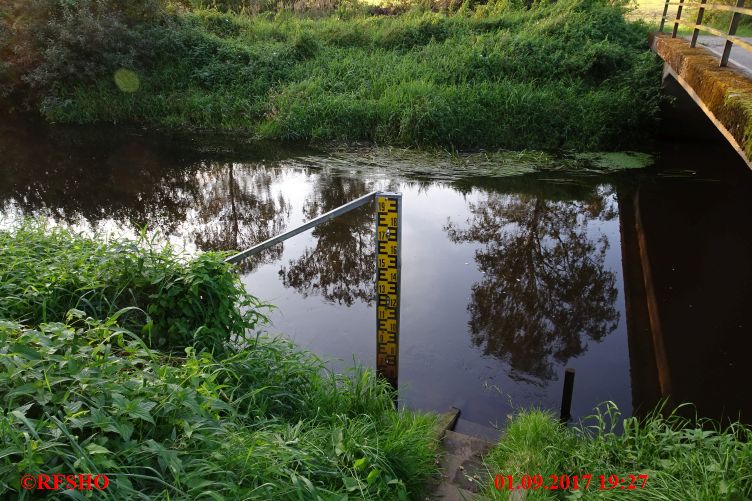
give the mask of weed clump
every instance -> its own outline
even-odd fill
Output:
[[[433,470],[432,417],[395,411],[388,388],[368,371],[357,371],[349,377],[328,373],[314,356],[297,351],[289,342],[261,337],[246,349],[239,349],[222,359],[188,348],[182,357],[168,356],[147,347],[141,339],[116,324],[117,315],[101,321],[86,317],[82,311],[72,309],[64,323],[45,323],[34,329],[0,320],[0,394],[3,398],[0,407],[0,496],[22,493],[18,483],[22,475],[86,472],[107,474],[111,484],[101,494],[112,499],[196,499],[211,493],[216,499],[341,499],[347,494],[360,499],[396,499],[418,493]]]
[[[15,230],[0,231],[0,319],[11,320],[34,326],[44,323],[65,321],[67,313],[74,308],[93,318],[106,318],[122,311],[119,324],[138,333],[151,347],[181,351],[187,346],[221,352],[229,342],[244,338],[246,330],[253,329],[265,319],[256,298],[246,293],[239,278],[224,261],[222,253],[205,253],[189,259],[180,257],[168,247],[159,248],[142,237],[138,241],[120,240],[105,242],[73,233],[63,228],[48,228],[38,223],[30,222]]]

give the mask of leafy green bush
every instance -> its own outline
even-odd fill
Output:
[[[580,425],[572,429],[560,424],[552,415],[538,410],[524,411],[515,416],[508,426],[503,438],[486,459],[486,465],[491,476],[487,480],[486,494],[493,499],[507,499],[509,491],[494,489],[494,475],[513,475],[518,486],[523,475],[542,475],[546,486],[551,483],[550,476],[591,474],[593,478],[589,490],[529,490],[527,499],[575,499],[597,495],[598,499],[625,499],[625,490],[600,490],[599,475],[605,475],[607,487],[609,475],[615,474],[622,478],[641,474],[649,476],[645,487],[628,491],[628,499],[647,500],[720,500],[749,499],[752,495],[752,429],[738,422],[724,428],[709,420],[683,418],[675,411],[664,417],[659,408],[644,418],[622,419],[614,403],[606,403]],[[623,433],[616,432],[621,425]]]
[[[6,95],[19,86],[28,86],[45,96],[53,90],[112,77],[116,70],[123,68],[136,68],[151,52],[156,36],[150,27],[158,24],[163,18],[162,0],[139,0],[126,2],[114,0],[29,0],[14,3],[5,9],[0,18],[0,32],[5,32],[5,42],[0,45],[0,53],[7,69],[0,74],[0,86]]]
[[[29,223],[17,229],[0,231],[0,318],[19,321],[31,325],[64,320],[69,310],[76,308],[95,318],[105,318],[125,308],[133,308],[120,320],[123,325],[140,333],[150,346],[181,351],[184,346],[193,346],[197,349],[221,350],[234,338],[242,338],[263,319],[258,300],[246,292],[238,276],[218,253],[205,253],[188,260],[182,259],[169,248],[158,248],[143,237],[138,241],[118,240],[102,242],[58,228],[49,229],[37,223]]]
[[[31,329],[3,320],[0,324],[0,498],[20,495],[19,480],[22,474],[105,473],[110,479],[109,487],[98,494],[107,499],[340,499],[401,499],[418,494],[434,469],[435,442],[431,432],[434,420],[429,416],[396,411],[387,385],[364,370],[349,377],[326,372],[319,361],[282,340],[261,337],[244,349],[233,349],[221,359],[188,348],[184,357],[169,356],[148,348],[141,339],[116,324],[119,313],[103,321],[94,320],[78,310],[70,310],[65,323],[48,323]]]

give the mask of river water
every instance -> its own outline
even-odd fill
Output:
[[[664,144],[653,167],[608,174],[549,171],[503,176],[447,174],[380,155],[334,154],[303,148],[244,142],[227,138],[200,139],[120,129],[60,129],[25,122],[0,124],[0,224],[7,226],[27,216],[37,216],[83,231],[135,235],[144,225],[161,239],[188,250],[244,249],[375,189],[403,193],[403,244],[399,379],[401,403],[410,408],[443,411],[452,406],[461,408],[465,430],[501,425],[515,408],[534,405],[558,412],[564,368],[576,368],[572,416],[583,417],[599,402],[614,401],[627,416],[647,409],[662,398],[694,402],[701,416],[752,420],[752,400],[747,363],[752,346],[752,326],[748,315],[752,293],[752,174],[723,144]],[[289,240],[239,267],[248,291],[275,305],[267,331],[289,337],[342,370],[356,362],[371,367],[375,364],[374,245],[373,207],[366,206]]]

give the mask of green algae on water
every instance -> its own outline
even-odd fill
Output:
[[[639,169],[647,167],[653,164],[653,158],[650,154],[639,152],[626,151],[622,152],[602,152],[580,153],[574,155],[575,162],[582,163],[582,166],[605,171],[615,171],[631,169]]]
[[[628,169],[645,168],[653,163],[653,158],[650,154],[635,152],[607,152],[555,155],[539,151],[506,151],[461,153],[438,150],[431,151],[389,147],[337,148],[326,156],[306,156],[297,158],[292,162],[297,166],[352,174],[361,173],[375,174],[390,178],[397,177],[451,181],[471,177],[485,177],[498,178],[550,172],[601,175]]]

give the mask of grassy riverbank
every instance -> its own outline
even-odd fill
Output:
[[[341,4],[337,10],[319,16],[269,12],[251,16],[175,7],[155,8],[156,1],[141,1],[150,8],[123,10],[110,1],[92,15],[89,1],[61,2],[50,12],[27,15],[9,29],[11,43],[0,51],[5,61],[1,79],[6,94],[30,97],[31,104],[51,122],[76,123],[114,122],[178,128],[237,131],[267,138],[310,141],[371,141],[383,144],[475,148],[604,150],[643,147],[658,110],[660,74],[655,57],[648,52],[646,26],[624,21],[624,3],[601,0],[567,0],[526,3],[502,0],[482,5],[467,3],[452,13],[414,7],[398,15],[376,15],[359,4]],[[5,21],[19,18],[13,12]]]
[[[521,485],[522,475],[542,475],[543,485],[550,486],[553,481],[551,476],[579,475],[580,490],[560,490],[533,489],[528,491],[527,500],[577,499],[581,497],[604,499],[685,500],[720,500],[749,499],[752,495],[752,429],[737,423],[725,429],[709,421],[684,419],[675,414],[665,417],[656,412],[641,420],[636,418],[621,419],[617,409],[611,404],[606,404],[580,428],[564,428],[552,415],[539,411],[525,411],[514,417],[501,441],[485,460],[489,471],[486,494],[491,499],[507,500],[509,490],[496,490],[493,479],[496,474],[513,476],[515,485]],[[626,480],[613,489],[609,479],[612,474]],[[583,489],[586,474],[593,475],[588,491]],[[629,475],[635,476],[635,489],[628,489],[631,482]],[[623,422],[623,433],[615,434],[616,426]],[[605,475],[605,490],[601,490],[600,475]],[[638,475],[647,475],[643,489],[643,479]]]
[[[182,259],[168,251],[123,241],[102,242],[33,226],[0,235],[0,498],[20,495],[19,481],[22,474],[106,473],[111,485],[101,493],[106,499],[347,499],[401,499],[417,497],[435,468],[432,416],[395,410],[390,390],[369,372],[358,369],[347,375],[331,373],[313,356],[280,339],[269,338],[257,332],[263,320],[261,304],[242,290],[242,285],[218,254],[208,253],[193,259]]]

